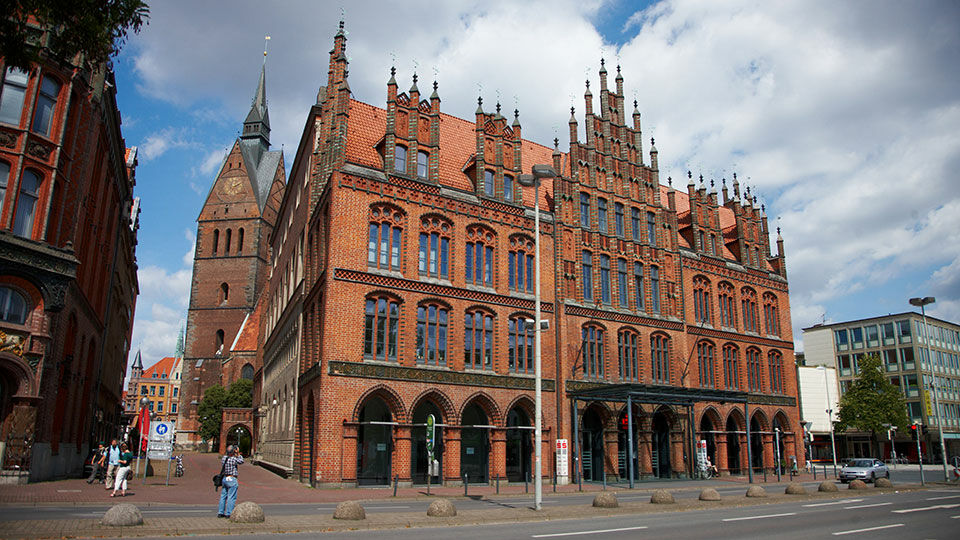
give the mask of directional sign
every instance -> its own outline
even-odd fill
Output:
[[[149,435],[149,441],[172,441],[174,433],[173,424],[170,422],[155,422],[151,427]]]
[[[147,455],[149,459],[160,460],[169,460],[172,454],[173,448],[173,439],[174,431],[172,422],[155,422],[150,426],[149,437],[147,447]]]

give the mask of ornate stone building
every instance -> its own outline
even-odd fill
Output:
[[[79,472],[91,442],[119,434],[122,386],[138,287],[135,254],[139,202],[132,197],[137,149],[126,148],[121,133],[114,74],[106,62],[77,57],[66,62],[46,58],[26,71],[6,66],[0,58],[0,297],[0,450],[4,472],[20,466],[35,481]],[[38,28],[41,49],[50,37],[46,31]]]

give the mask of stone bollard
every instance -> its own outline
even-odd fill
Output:
[[[344,501],[339,503],[335,509],[333,516],[334,519],[349,520],[365,520],[365,511],[362,505],[355,501]]]
[[[706,488],[701,491],[699,498],[700,501],[720,501],[721,497],[715,488]]]
[[[100,523],[103,525],[116,527],[137,526],[143,524],[143,518],[139,508],[132,504],[126,503],[121,503],[113,506],[105,513]]]
[[[785,490],[785,494],[792,495],[805,495],[807,492],[803,485],[799,483],[790,483]]]
[[[443,498],[432,501],[427,510],[427,515],[433,517],[452,517],[457,515],[457,511],[455,506],[449,499],[441,499]]]
[[[892,482],[887,478],[877,478],[873,485],[877,488],[889,488],[893,487]]]
[[[612,492],[601,492],[596,495],[591,506],[599,508],[615,508],[619,507],[619,503],[616,494]]]
[[[867,485],[864,481],[860,480],[852,480],[849,484],[848,489],[853,490],[859,490],[866,489]]]
[[[838,488],[834,482],[829,480],[821,482],[818,488],[818,492],[838,492]]]
[[[245,501],[236,505],[229,518],[231,522],[238,523],[263,523],[265,519],[262,507],[257,503],[249,501]]]
[[[666,490],[661,489],[655,491],[651,497],[650,502],[654,504],[672,504],[676,502],[673,496],[670,492]]]
[[[752,498],[763,498],[768,496],[764,488],[760,486],[750,486],[747,491],[745,496]]]

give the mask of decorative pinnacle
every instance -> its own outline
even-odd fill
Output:
[[[733,174],[733,179],[736,183],[737,179],[737,174],[735,171]]]
[[[702,184],[704,180],[704,178],[702,174],[700,174],[699,177],[699,182]]]
[[[555,149],[558,149],[559,143],[559,139],[555,137],[554,139],[554,143]]]
[[[750,195],[751,190],[750,186],[747,186],[746,189],[746,194],[749,195]]]
[[[602,67],[606,66],[605,65],[605,60],[602,56],[600,62]]]
[[[692,173],[689,169],[687,173],[689,179],[692,179]]]
[[[482,106],[482,97],[478,97],[478,106]]]
[[[753,204],[756,205],[758,199],[756,195],[754,195],[753,198]]]
[[[765,204],[761,204],[761,211],[764,212],[765,212]]]
[[[418,75],[415,73],[414,72],[412,79],[415,86],[417,82],[418,80]]]
[[[616,67],[616,68],[618,75],[620,74],[621,70],[621,66],[618,64]]]
[[[714,181],[712,178],[710,181],[710,185],[711,189],[714,188]]]
[[[438,88],[438,83],[435,79],[435,81],[433,81],[433,90],[436,92]]]
[[[518,119],[519,114],[519,110],[517,109],[514,110],[515,119]]]
[[[585,83],[588,90],[589,92],[590,83],[589,79],[586,79]]]
[[[498,102],[496,104],[496,110],[497,116],[500,116],[501,106],[501,105],[498,100]]]
[[[776,230],[779,236],[781,232],[781,228],[778,226]]]
[[[635,110],[638,106],[638,101],[636,99],[633,102]]]
[[[722,179],[722,185],[725,189],[726,187],[726,181],[725,177],[723,178]]]
[[[672,177],[668,176],[668,186],[672,187]]]
[[[396,70],[395,66],[391,66],[390,70],[391,76],[391,77],[395,76]]]
[[[655,145],[655,141],[653,137],[651,137],[651,146],[654,146]]]

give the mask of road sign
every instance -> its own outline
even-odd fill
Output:
[[[172,441],[174,433],[173,424],[170,422],[154,422],[152,426],[150,426],[149,439],[151,441]]]
[[[435,443],[435,416],[429,413],[426,423],[426,447],[428,454],[428,463],[432,462]]]
[[[173,448],[173,439],[174,431],[172,422],[155,422],[150,426],[149,437],[147,444],[147,455],[148,459],[159,460],[169,460],[172,454]]]
[[[567,472],[569,464],[569,454],[568,439],[556,439],[556,468],[558,476],[567,476]]]

